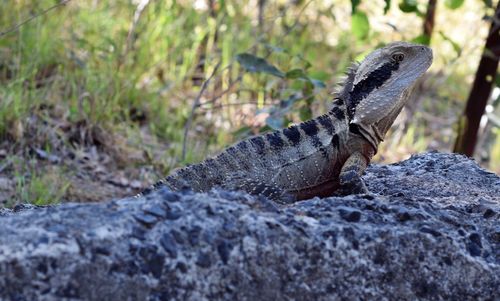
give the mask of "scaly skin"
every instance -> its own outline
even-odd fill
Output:
[[[325,197],[337,192],[342,194],[367,192],[361,176],[393,122],[402,109],[418,78],[422,76],[432,63],[432,51],[429,47],[402,42],[396,42],[376,50],[368,55],[360,64],[354,64],[349,70],[347,77],[335,98],[332,109],[326,114],[300,124],[242,141],[228,148],[214,158],[210,158],[200,163],[177,170],[163,180],[154,185],[151,190],[164,184],[175,191],[187,187],[199,192],[207,191],[214,187],[219,187],[231,190],[242,190],[255,195],[262,195],[279,202],[286,203],[318,196]]]

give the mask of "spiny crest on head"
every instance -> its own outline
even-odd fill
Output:
[[[342,77],[340,83],[339,81],[338,86],[336,89],[332,94],[334,95],[334,98],[341,99],[345,101],[347,100],[349,96],[349,92],[352,90],[356,73],[359,67],[360,63],[359,62],[355,62],[351,64],[351,65],[347,70],[344,77]]]
[[[370,53],[360,62],[353,63],[346,73],[346,77],[338,90],[334,94],[336,99],[341,99],[345,102],[348,112],[348,117],[351,121],[354,116],[356,108],[360,101],[366,97],[375,89],[379,88],[391,76],[394,71],[398,69],[398,65],[394,64],[392,60],[387,60],[389,54],[392,49],[408,45],[405,43],[398,42],[391,43]]]

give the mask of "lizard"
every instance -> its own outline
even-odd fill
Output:
[[[241,190],[254,195],[263,195],[270,199],[279,203],[287,203],[317,197],[327,197],[335,193],[346,194],[369,193],[361,177],[392,124],[403,108],[418,79],[422,77],[432,63],[433,57],[432,51],[429,47],[406,42],[393,42],[368,54],[362,61],[353,63],[346,73],[346,78],[334,94],[332,108],[324,115],[287,128],[255,136],[232,145],[214,157],[209,158],[200,163],[191,165],[178,169],[140,194],[145,195],[161,186],[166,186],[172,190],[180,190],[187,187],[196,192],[205,192],[215,187],[231,190]]]

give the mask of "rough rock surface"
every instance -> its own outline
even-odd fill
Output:
[[[46,208],[21,207],[14,211],[0,210],[0,300],[335,300],[388,300],[442,299],[459,300],[498,300],[500,296],[500,178],[478,167],[475,162],[458,155],[434,153],[415,155],[407,161],[387,166],[371,165],[364,178],[373,194],[308,200],[285,207],[278,207],[269,201],[235,192],[213,191],[207,194],[175,193],[162,190],[140,199],[126,199],[98,204],[68,204]]]

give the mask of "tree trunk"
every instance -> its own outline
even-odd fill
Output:
[[[490,29],[476,75],[466,106],[463,116],[460,118],[458,132],[453,151],[459,153],[469,156],[473,156],[477,138],[477,134],[481,118],[483,114],[495,80],[499,60],[500,50],[500,2],[499,0],[491,25]]]
[[[435,14],[436,8],[436,4],[437,0],[429,0],[423,26],[423,34],[427,42],[426,44],[429,46],[432,35],[434,27]]]

